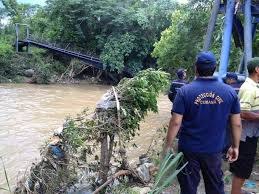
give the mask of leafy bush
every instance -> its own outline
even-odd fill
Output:
[[[10,58],[13,53],[13,49],[11,45],[11,44],[4,42],[0,39],[1,44],[0,45],[0,57],[3,58],[8,58],[6,59]]]
[[[158,112],[157,102],[157,98],[160,92],[161,92],[169,85],[169,75],[162,71],[156,71],[152,69],[148,69],[138,73],[134,78],[121,80],[121,81],[117,87],[110,90],[105,94],[100,103],[101,105],[97,108],[92,116],[85,111],[75,119],[68,119],[67,124],[64,130],[64,135],[66,140],[75,150],[82,146],[87,150],[87,153],[92,154],[96,153],[96,149],[99,144],[101,145],[100,164],[100,178],[102,181],[106,181],[108,174],[110,161],[116,148],[125,148],[127,142],[129,142],[136,134],[136,130],[139,129],[139,123],[149,111]],[[103,104],[109,104],[108,108]],[[112,106],[112,104],[117,104],[117,106]]]
[[[48,64],[40,63],[42,64],[37,64],[35,71],[35,75],[34,75],[35,77],[34,78],[36,79],[36,83],[42,84],[46,84],[49,83],[52,73],[51,72],[51,68],[52,64],[46,63]]]

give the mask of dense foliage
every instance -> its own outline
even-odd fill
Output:
[[[45,6],[32,5],[19,3],[15,0],[0,0],[5,7],[0,9],[0,18],[4,18],[8,17],[10,21],[10,25],[0,25],[0,39],[7,39],[5,46],[1,45],[0,51],[5,57],[5,61],[8,61],[10,48],[7,44],[12,44],[14,33],[13,24],[17,22],[29,24],[32,36],[34,38],[54,43],[58,46],[90,54],[99,57],[106,64],[105,69],[116,74],[132,76],[142,69],[150,67],[159,67],[173,74],[178,67],[184,67],[189,69],[189,73],[193,74],[193,69],[192,65],[196,55],[202,48],[203,43],[211,11],[213,0],[208,1],[202,0],[189,0],[189,4],[178,4],[176,0],[128,0],[124,1],[116,0],[101,0],[97,1],[87,0],[69,0],[65,1],[61,0],[47,0]],[[222,35],[224,19],[224,15],[219,15],[216,28],[214,35],[212,49],[219,60],[222,39]],[[230,71],[235,71],[240,61],[241,49],[236,47],[232,43],[230,62]],[[57,70],[60,74],[65,73],[61,71],[67,69],[71,62],[66,59],[62,61],[63,65],[58,65],[61,69]],[[254,46],[255,56],[258,52],[258,38],[257,36]],[[41,55],[44,64],[50,63],[44,61],[45,55]],[[24,29],[21,29],[21,34],[24,34]],[[44,65],[48,68],[52,65]]]
[[[90,155],[97,155],[95,150],[98,145],[101,145],[100,161],[100,179],[105,182],[108,174],[111,159],[115,152],[118,154],[118,150],[125,148],[127,142],[129,142],[137,133],[136,129],[139,129],[139,123],[149,111],[157,112],[157,98],[160,92],[164,90],[168,86],[169,80],[169,75],[162,71],[156,71],[152,69],[148,69],[138,73],[134,78],[122,80],[116,88],[110,90],[106,93],[98,104],[93,116],[88,113],[84,112],[75,119],[68,119],[67,123],[64,129],[64,135],[67,142],[76,151],[79,147],[83,147],[84,152]],[[113,159],[118,161],[118,157]]]
[[[195,59],[196,54],[202,50],[204,38],[205,36],[211,12],[212,2],[214,1],[192,0],[189,4],[182,6],[178,9],[173,12],[171,20],[172,20],[171,26],[164,31],[162,33],[161,39],[155,43],[155,48],[152,55],[157,58],[157,62],[159,66],[173,74],[178,67],[183,67],[189,70],[189,72],[193,72],[193,63]],[[222,40],[223,28],[224,16],[220,15],[218,16],[217,25],[214,34],[213,40],[212,49],[219,61]],[[230,62],[230,71],[235,71],[240,61],[240,49],[235,47],[232,42],[232,46]]]
[[[150,55],[153,49],[154,44],[160,37],[161,32],[170,25],[170,16],[176,5],[175,0],[138,0],[130,1],[108,0],[93,1],[89,0],[82,0],[76,1],[70,0],[66,1],[60,0],[47,0],[45,6],[32,5],[19,3],[15,0],[0,0],[5,8],[0,10],[0,15],[4,17],[8,16],[12,25],[18,22],[29,24],[31,33],[33,38],[46,41],[53,43],[61,47],[86,53],[99,57],[106,65],[106,70],[121,74],[132,76],[142,69],[147,67],[154,66],[155,62]],[[20,36],[24,38],[25,30],[21,28]],[[14,28],[12,32],[14,36]]]
[[[88,116],[89,112],[84,110],[82,114],[77,116],[77,119],[68,119],[64,133],[69,144],[76,149],[84,144],[86,140],[90,144],[92,145],[92,140],[98,139],[99,133],[106,132],[118,135],[120,133],[122,133],[122,144],[123,144],[131,140],[131,138],[135,136],[140,122],[149,111],[156,112],[158,111],[157,102],[157,98],[160,92],[164,90],[168,87],[169,79],[169,74],[162,71],[152,69],[148,69],[140,72],[133,78],[130,79],[126,78],[122,80],[114,90],[116,91],[110,90],[104,95],[102,103],[107,103],[108,105],[107,109],[97,108],[95,114],[98,116],[93,118]],[[116,103],[115,95],[114,91],[117,93],[121,110],[117,110],[116,106],[110,106],[114,103]],[[120,112],[120,125],[118,128],[118,111]],[[109,115],[109,120],[102,120],[101,116],[105,117]]]

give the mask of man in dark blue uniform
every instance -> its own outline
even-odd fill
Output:
[[[241,85],[242,84],[238,83],[238,77],[236,73],[232,72],[228,72],[226,75],[225,80],[224,80],[226,84],[227,84],[234,88],[237,93],[238,93],[239,89]]]
[[[168,94],[168,98],[169,98],[171,102],[173,102],[179,88],[180,88],[189,82],[185,79],[187,78],[186,69],[181,68],[179,69],[178,69],[176,73],[178,78],[177,80],[173,80],[171,83],[170,89]]]
[[[232,72],[228,72],[226,75],[226,76],[223,80],[225,81],[223,82],[231,86],[236,92],[237,94],[239,90],[239,89],[241,85],[242,84],[238,83],[238,77],[236,73]],[[231,142],[231,134],[230,125],[228,125],[227,128],[225,143],[225,147],[223,151],[224,157],[223,159],[226,160],[225,156],[226,156],[229,146],[230,148]]]
[[[180,88],[175,98],[172,112],[172,116],[169,124],[164,153],[170,152],[174,140],[182,124],[182,127],[179,135],[178,150],[184,154],[185,159],[188,163],[186,167],[178,174],[178,179],[181,189],[181,194],[196,194],[200,179],[200,170],[202,173],[205,184],[206,194],[224,194],[224,184],[222,179],[221,160],[221,153],[224,147],[224,142],[226,133],[227,123],[229,116],[232,130],[232,144],[228,151],[228,158],[229,162],[237,161],[238,155],[238,151],[241,132],[240,106],[237,95],[233,88],[219,81],[213,74],[216,68],[216,60],[214,56],[211,52],[202,52],[198,54],[195,64],[197,79],[190,83]]]

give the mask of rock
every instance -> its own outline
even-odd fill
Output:
[[[252,180],[259,181],[259,172],[254,171],[253,173],[252,171],[251,178]]]
[[[151,178],[149,170],[149,168],[155,166],[151,163],[145,163],[141,165],[140,165],[137,169],[138,174],[143,181],[145,182],[149,182]]]
[[[88,184],[86,180],[82,183],[77,183],[72,186],[69,189],[68,188],[66,193],[69,194],[89,194],[93,193],[92,188],[93,187],[89,184]]]
[[[33,69],[29,69],[24,71],[24,76],[29,77],[33,77],[33,76],[35,72]]]
[[[116,106],[116,101],[113,101],[113,96],[108,92],[102,96],[101,100],[97,103],[96,108],[98,109],[102,109],[106,110],[110,108],[115,108]]]
[[[63,131],[63,127],[60,127],[54,130],[54,136],[61,136]]]
[[[121,184],[120,183],[118,179],[115,179],[112,184],[111,186],[112,188],[117,186]]]
[[[142,154],[139,158],[139,160],[140,164],[149,163],[152,161],[150,159],[146,154]]]
[[[150,192],[151,189],[148,187],[142,187],[144,188],[138,187],[134,187],[131,189],[140,194],[148,194],[146,193]]]

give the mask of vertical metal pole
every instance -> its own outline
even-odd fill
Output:
[[[245,68],[244,55],[243,53],[240,63],[238,70],[239,71],[237,72],[241,74],[246,73],[245,70]],[[253,23],[252,26],[252,42],[255,38],[256,32],[256,29],[257,23]]]
[[[15,24],[16,36],[16,40],[15,44],[16,48],[16,52],[19,52],[19,48],[17,47],[19,47],[18,42],[19,44],[19,28],[18,24]]]
[[[253,23],[252,26],[252,42],[255,38],[256,32],[257,23]],[[252,52],[252,54],[253,54],[253,53]]]
[[[30,26],[26,25],[26,38],[27,42],[29,38],[29,27]],[[26,51],[29,52],[30,43],[29,45],[29,42],[26,48]]]
[[[211,43],[213,32],[214,31],[217,18],[218,13],[220,6],[220,4],[221,0],[215,0],[212,10],[212,12],[209,23],[207,30],[206,36],[204,42],[203,51],[208,51],[210,49]]]
[[[231,39],[233,23],[234,10],[235,6],[235,0],[228,0],[227,2],[224,28],[223,40],[221,53],[219,71],[219,78],[221,79],[226,74],[228,65],[230,51],[231,43]]]
[[[252,23],[251,6],[251,0],[245,0],[245,4],[244,13],[245,17],[244,28],[244,58],[245,72],[246,76],[248,76],[247,67],[247,63],[252,57]]]
[[[29,39],[29,27],[30,26],[26,25],[26,39]]]
[[[238,73],[243,74],[244,72],[244,53],[241,58],[240,63],[238,69]]]

